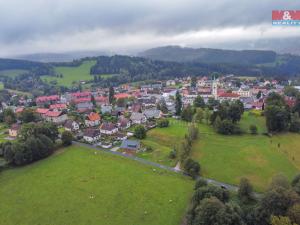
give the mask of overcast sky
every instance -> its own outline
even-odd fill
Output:
[[[123,53],[139,51],[147,48],[165,45],[177,45],[197,47],[218,46],[228,42],[295,37],[300,37],[300,27],[273,27],[271,20],[271,11],[275,9],[300,9],[300,0],[211,0],[207,1],[199,0],[62,0],[0,0],[0,56],[5,56],[29,53],[74,51],[83,50],[103,50],[111,52]]]

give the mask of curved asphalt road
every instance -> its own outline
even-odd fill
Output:
[[[85,147],[90,148],[95,150],[99,150],[110,154],[117,155],[134,160],[144,164],[163,169],[187,176],[189,176],[186,174],[180,170],[168,166],[162,165],[158,163],[152,162],[138,157],[125,154],[116,151],[104,150],[92,145],[79,142],[73,141],[74,144]],[[232,185],[214,180],[213,179],[205,178],[202,177],[202,179],[204,179],[210,184],[211,184],[228,189],[229,191],[233,191],[237,192],[238,190],[238,186]],[[262,195],[258,193],[254,193],[256,197],[260,197]]]

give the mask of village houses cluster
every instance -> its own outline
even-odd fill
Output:
[[[272,91],[283,93],[284,85],[279,85],[277,80],[257,80],[237,79],[232,75],[228,75],[217,78],[209,78],[205,76],[196,78],[192,78],[188,77],[165,81],[160,81],[138,86],[133,86],[128,84],[119,86],[114,88],[114,103],[109,102],[109,88],[100,88],[96,90],[70,93],[66,93],[61,95],[41,96],[25,101],[21,98],[17,107],[12,107],[16,114],[20,113],[27,107],[26,103],[34,101],[35,103],[34,109],[37,115],[43,120],[51,122],[64,129],[72,132],[77,139],[86,142],[99,145],[104,148],[110,148],[117,142],[123,142],[122,146],[127,149],[136,151],[140,147],[138,142],[134,142],[126,139],[133,135],[132,130],[132,126],[139,124],[144,125],[147,130],[155,127],[155,121],[161,117],[174,116],[175,112],[175,96],[177,91],[181,94],[183,106],[192,105],[197,96],[201,96],[206,103],[211,99],[222,101],[240,100],[244,105],[245,110],[250,109],[263,110],[266,96]],[[21,125],[19,122],[11,126],[9,130],[9,134],[12,138],[17,136]],[[158,106],[162,101],[166,107],[168,112],[162,112]],[[292,106],[295,103],[295,99],[286,97],[287,103]],[[2,102],[2,108],[11,107]]]

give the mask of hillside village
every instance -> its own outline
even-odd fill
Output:
[[[3,101],[1,111],[10,108],[16,115],[20,115],[25,109],[32,109],[39,119],[45,121],[54,123],[62,130],[70,131],[74,134],[75,140],[95,145],[101,148],[111,149],[115,146],[120,146],[131,154],[141,150],[139,141],[136,141],[134,148],[127,146],[127,139],[133,137],[133,126],[142,125],[148,130],[154,128],[158,119],[166,117],[176,117],[175,112],[176,103],[175,100],[176,93],[179,93],[182,97],[183,108],[193,104],[196,98],[200,96],[206,104],[214,108],[215,102],[232,101],[240,100],[243,104],[245,110],[249,110],[253,109],[260,110],[264,109],[265,100],[269,93],[276,92],[283,95],[285,86],[289,83],[280,83],[276,80],[238,79],[232,75],[228,75],[217,78],[212,77],[211,79],[206,76],[195,78],[188,77],[183,79],[178,79],[163,81],[159,81],[139,86],[135,86],[127,84],[112,88],[104,88],[93,90],[87,90],[80,92],[66,93],[59,95],[43,96],[39,96],[34,99],[22,96],[12,95],[7,101]],[[2,130],[3,139],[12,140],[17,137],[18,133],[22,126],[19,120],[15,123],[10,125],[6,131]],[[286,103],[291,107],[295,104],[296,98],[285,96]]]

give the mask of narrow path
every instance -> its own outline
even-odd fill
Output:
[[[106,150],[100,149],[95,146],[93,146],[89,144],[82,143],[74,141],[73,142],[74,144],[92,149],[105,152],[110,154],[117,155],[127,158],[137,161],[146,165],[148,165],[173,172],[184,175],[184,176],[188,176],[188,175],[181,171],[180,168],[180,163],[176,163],[178,164],[174,167],[175,168],[167,166],[159,164],[159,163],[152,162],[138,157],[125,154],[121,153],[121,152]],[[238,189],[238,187],[237,186],[228,184],[211,179],[201,177],[204,179],[210,184],[217,185],[215,186],[223,187],[229,190],[230,191],[237,191]],[[259,196],[259,194],[255,194],[258,196]],[[179,166],[179,170],[178,168]]]

